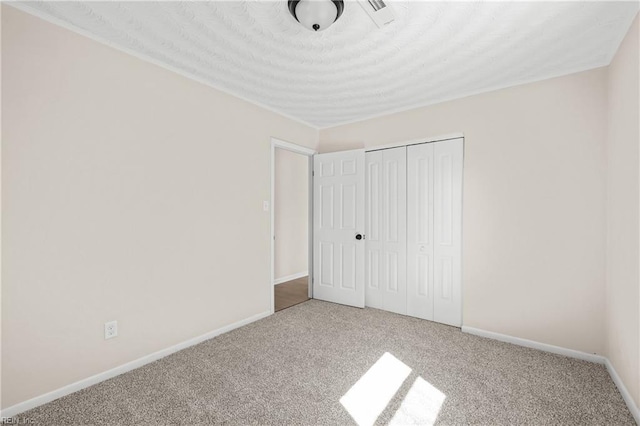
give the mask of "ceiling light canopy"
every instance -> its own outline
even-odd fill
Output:
[[[289,10],[293,17],[305,27],[310,30],[317,31],[321,31],[327,28],[337,20],[341,15],[344,9],[344,4],[343,0],[289,0],[288,3]]]

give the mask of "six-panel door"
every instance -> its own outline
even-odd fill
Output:
[[[357,150],[314,155],[314,261],[313,296],[317,299],[364,308],[365,299],[364,294],[365,243],[364,238],[364,191],[365,185],[364,150]]]

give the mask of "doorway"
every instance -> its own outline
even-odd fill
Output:
[[[368,150],[356,150],[319,154],[314,157],[314,211],[315,295],[317,299],[361,308],[366,306],[460,327],[462,323],[462,199],[464,137]]]
[[[312,271],[311,243],[312,193],[312,163],[314,151],[310,149],[272,138],[272,148],[271,163],[272,167],[271,186],[271,215],[272,245],[271,286],[272,312],[277,312],[308,300],[312,297],[311,279]]]

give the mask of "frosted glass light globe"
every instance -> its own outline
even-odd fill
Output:
[[[308,29],[314,31],[322,31],[330,26],[337,18],[338,11],[336,6],[332,0],[300,0],[295,9],[295,16],[302,25]]]

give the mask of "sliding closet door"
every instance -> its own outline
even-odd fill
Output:
[[[422,144],[407,147],[408,170],[407,177],[408,200],[407,275],[407,311],[408,315],[430,320],[434,319],[434,209],[434,143]]]
[[[365,297],[366,305],[402,314],[407,314],[406,269],[406,241],[407,236],[406,207],[407,200],[406,189],[406,147],[390,149],[366,153],[367,186],[366,199],[367,212],[366,253],[367,266],[365,276],[366,284]]]
[[[462,244],[462,199],[463,143],[462,138],[448,141],[434,143],[434,230],[434,288],[434,321],[456,326],[460,326],[462,322],[461,268]]]

